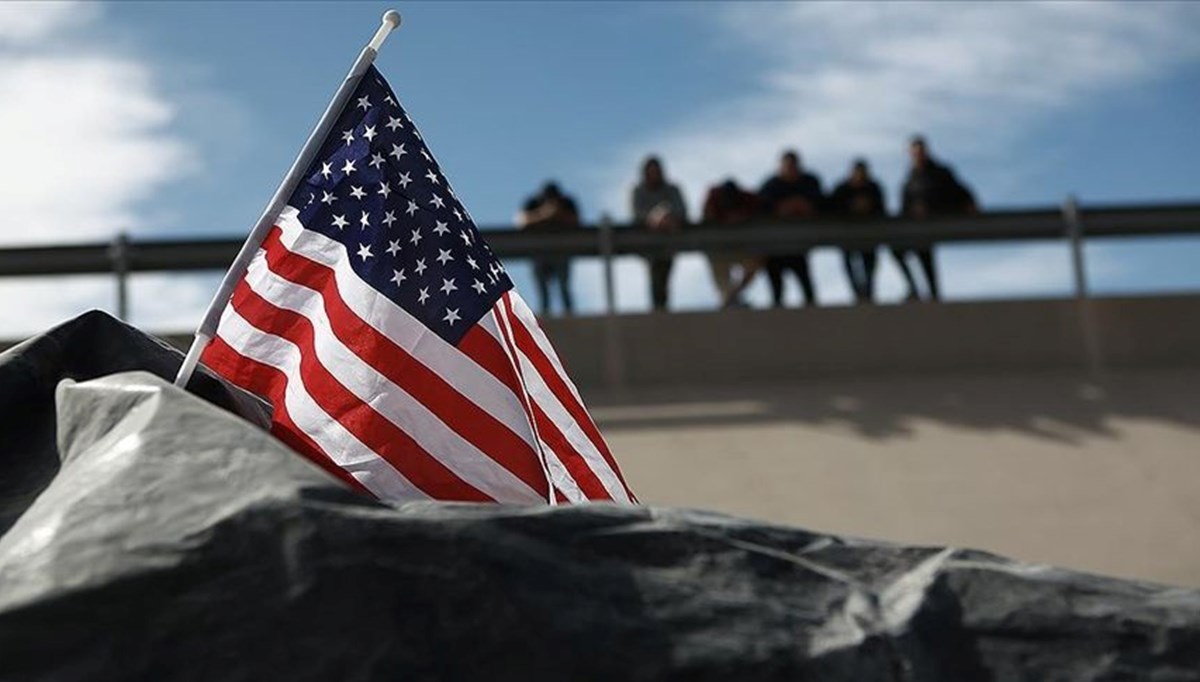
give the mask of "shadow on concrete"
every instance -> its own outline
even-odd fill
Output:
[[[585,397],[600,427],[611,430],[664,429],[721,425],[731,426],[789,422],[820,426],[844,426],[866,438],[882,440],[909,437],[917,421],[930,421],[977,431],[1005,430],[1070,445],[1080,445],[1085,437],[1120,437],[1112,425],[1113,418],[1150,420],[1200,431],[1200,369],[1157,369],[1149,370],[1121,370],[1090,381],[1077,372],[967,373],[815,381],[784,385],[753,385],[713,388],[665,388],[589,392]]]

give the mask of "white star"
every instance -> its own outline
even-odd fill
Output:
[[[428,162],[432,163],[433,160],[426,149],[422,148],[421,153],[424,158]],[[418,139],[420,139],[420,136],[418,132],[417,135]]]
[[[360,244],[360,247],[357,253],[363,260],[365,262],[367,258],[374,257],[370,250],[370,246],[366,244]]]
[[[362,108],[365,112],[371,105],[368,96],[365,95],[357,100],[357,107]]]
[[[449,279],[443,279],[443,284],[440,290],[447,294],[453,291],[457,290],[454,277]]]
[[[356,170],[353,160],[347,159],[342,169],[341,170],[348,175]]]
[[[407,185],[412,182],[409,172],[406,172],[399,175],[398,177],[402,188],[407,188]]]
[[[346,141],[347,146],[353,143],[354,139],[353,129],[345,131],[342,135],[342,138]]]
[[[382,182],[378,191],[378,194],[382,195],[385,199],[389,196],[392,191],[390,187],[386,182]]]
[[[403,127],[401,120],[398,118],[388,116],[389,120],[385,127],[389,128],[393,132],[398,128]]]
[[[440,208],[444,208],[444,200],[436,194],[433,194],[430,203]]]
[[[348,223],[343,215],[335,215],[333,219],[333,225],[339,229],[346,227]]]
[[[410,216],[416,213],[418,209],[418,205],[414,201],[410,200],[408,207],[406,211]]]
[[[374,137],[378,134],[375,129],[375,126],[366,126],[363,135],[369,141],[373,141]]]
[[[466,246],[470,246],[472,244],[472,240],[470,235],[468,231],[464,230],[460,234]]]
[[[468,256],[466,259],[467,264],[474,270],[478,270],[479,268],[478,264],[472,257]]]
[[[436,221],[434,232],[440,236],[450,231],[446,223],[440,221]]]
[[[416,271],[418,275],[422,275],[427,268],[425,264],[425,259],[418,259],[416,262]]]
[[[389,241],[389,245],[386,250],[389,255],[395,256],[401,249],[400,240],[393,241]]]
[[[331,164],[323,162],[322,164],[322,168],[320,172],[323,177],[327,179],[331,176],[332,172]]]
[[[476,279],[472,286],[480,295],[484,294],[486,290],[486,286],[480,281]]]
[[[382,154],[374,153],[371,158],[369,165],[377,169],[386,162]]]
[[[423,305],[430,297],[427,287],[419,290],[419,295],[418,302]]]
[[[456,321],[460,320],[461,318],[458,314],[458,309],[447,309],[447,315],[442,319],[451,325]]]
[[[446,262],[453,260],[449,250],[445,250],[439,249],[439,254],[436,260],[444,266]]]
[[[336,196],[328,192],[324,192],[322,197],[321,202],[325,204],[331,205],[337,198]]]
[[[439,184],[438,175],[431,169],[424,175],[434,184]]]
[[[369,215],[367,211],[363,211],[360,220],[361,225],[364,229],[369,226]]]
[[[396,220],[393,211],[387,211],[382,221],[384,225],[390,227]]]
[[[393,276],[390,281],[394,283],[399,286],[406,278],[404,274],[404,270],[402,269],[400,270],[393,270]]]
[[[308,200],[306,204],[306,206],[311,205],[311,203],[313,203],[315,196],[316,195],[310,192],[310,195]]]
[[[404,155],[408,152],[404,149],[405,145],[403,144],[397,145],[393,143],[390,154],[398,160]]]
[[[412,231],[410,240],[412,244],[417,245],[423,237],[420,233],[419,228]]]
[[[350,195],[357,199],[361,199],[366,195],[362,187],[356,186],[352,186]]]
[[[393,99],[391,95],[387,95],[384,99],[385,102],[393,106],[397,105],[396,104],[395,100]]]
[[[453,208],[453,213],[456,218],[459,222],[462,222],[463,218],[460,212],[456,207],[454,210]]]

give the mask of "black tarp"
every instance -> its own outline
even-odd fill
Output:
[[[1200,592],[1019,564],[981,552],[902,546],[843,538],[696,511],[597,505],[531,508],[426,503],[391,508],[363,498],[282,446],[261,429],[261,406],[208,375],[193,383],[194,396],[168,385],[180,355],[151,338],[102,314],[92,312],[0,356],[0,443],[0,679],[75,680],[415,680],[434,679],[659,680],[800,679],[845,680],[1200,680]]]

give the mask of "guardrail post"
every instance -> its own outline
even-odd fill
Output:
[[[1068,195],[1062,206],[1062,214],[1071,251],[1074,290],[1085,359],[1090,376],[1096,377],[1102,369],[1102,353],[1094,317],[1093,304],[1089,295],[1084,247],[1084,228],[1077,199],[1074,195]]]
[[[624,384],[624,368],[619,327],[620,323],[616,310],[615,273],[615,250],[612,220],[608,214],[603,214],[598,225],[599,250],[602,261],[602,268],[604,300],[604,383],[608,389],[620,389]]]
[[[129,237],[124,231],[115,236],[109,247],[109,256],[116,283],[116,304],[117,318],[128,321],[129,312],[128,305],[128,288],[127,283],[129,267]]]

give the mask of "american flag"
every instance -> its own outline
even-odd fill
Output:
[[[389,502],[428,499],[513,503],[577,502],[587,500],[635,501],[613,457],[544,333],[480,233],[390,87],[374,67],[370,67],[239,283],[202,358],[205,364],[237,385],[268,399],[273,405],[273,434],[351,484]]]

